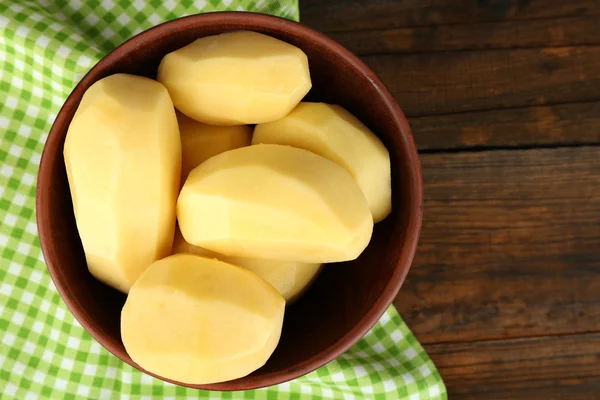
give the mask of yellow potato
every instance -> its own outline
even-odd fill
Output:
[[[159,66],[157,79],[166,86],[177,109],[195,120],[214,125],[235,125],[260,123],[273,121],[283,117],[296,106],[311,88],[311,83],[307,57],[299,48],[269,36],[249,31],[239,31],[201,38],[190,44],[165,56]]]
[[[366,200],[356,183],[347,171],[333,162],[305,150],[279,145],[256,145],[228,151],[209,159],[191,172],[179,196],[177,210],[179,225],[184,238],[190,243],[228,256],[314,263],[345,261],[355,259],[366,247],[371,237],[373,222]]]
[[[146,370],[166,378],[189,384],[207,384],[231,380],[245,376],[264,365],[279,342],[284,315],[285,301],[274,288],[256,275],[242,268],[219,261],[188,254],[177,254],[153,263],[132,286],[121,314],[121,333],[124,346],[133,360]]]
[[[64,156],[77,226],[82,242],[89,270],[96,278],[125,293],[149,264],[170,254],[175,224],[175,208],[179,186],[181,162],[181,147],[176,117],[168,92],[161,84],[151,79],[118,73],[103,79],[92,85],[84,95],[68,130],[64,148]]]
[[[226,256],[220,254],[198,246],[195,246],[187,242],[183,237],[179,228],[178,227],[175,229],[175,233],[172,248],[172,254],[193,254],[207,258],[216,259],[227,262],[222,258]]]
[[[361,122],[341,106],[322,103],[312,103],[302,102],[286,117],[277,121],[256,126],[252,144],[268,143],[288,145],[309,150],[333,161],[347,169],[355,179],[366,197],[375,222],[383,220],[391,211],[391,194],[390,161],[389,153],[381,141]]]
[[[288,304],[294,302],[305,292],[315,279],[323,264],[317,263],[309,263],[258,259],[235,257],[225,257],[223,261],[236,265],[251,271],[269,283],[282,295]]]
[[[298,299],[303,292],[307,289],[314,280],[319,272],[322,264],[281,261],[234,257],[228,257],[197,246],[192,245],[186,242],[178,228],[176,230],[173,246],[173,254],[182,253],[194,254],[209,258],[215,258],[225,262],[233,264],[252,271],[272,285],[285,299],[288,304]]]
[[[252,133],[252,128],[246,125],[230,126],[217,126],[204,124],[194,120],[178,112],[177,116],[181,138],[182,150],[182,183],[185,181],[190,171],[203,162],[213,156],[229,150],[250,145]]]

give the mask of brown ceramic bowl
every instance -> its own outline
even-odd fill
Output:
[[[302,376],[329,362],[352,346],[374,325],[394,299],[409,269],[417,244],[422,215],[422,185],[420,164],[409,126],[403,113],[383,84],[366,65],[336,42],[300,24],[274,17],[247,13],[212,13],[181,18],[149,29],[121,45],[101,60],[78,84],[61,109],[49,134],[40,164],[37,191],[37,221],[42,249],[51,276],[62,298],[82,326],[101,344],[123,361],[143,371],[126,353],[120,337],[120,312],[125,300],[124,295],[102,284],[92,277],[87,269],[81,242],[77,232],[63,158],[63,147],[68,127],[84,93],[95,81],[115,73],[128,73],[155,78],[158,65],[164,55],[187,44],[200,37],[238,30],[252,30],[275,37],[301,48],[308,56],[314,86],[307,99],[340,104],[356,115],[377,134],[387,147],[391,156],[392,174],[393,211],[387,219],[375,226],[373,238],[365,252],[354,262],[327,265],[309,291],[287,310],[281,340],[276,350],[265,366],[246,377],[222,383],[207,385],[183,385],[195,388],[215,390],[245,390],[273,385]]]

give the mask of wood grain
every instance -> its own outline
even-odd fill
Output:
[[[426,154],[421,157],[425,187],[424,221],[419,248],[409,275],[394,304],[423,343],[481,340],[594,331],[600,329],[600,251],[600,147],[575,148],[545,149],[444,154]]]
[[[342,0],[302,0],[300,4],[300,13],[302,22],[318,30],[328,32],[438,25],[511,20],[526,20],[600,14],[600,6],[596,0],[576,0],[567,2],[562,0],[377,0],[356,0],[352,1]]]
[[[552,399],[588,400],[600,398],[598,390],[600,383],[600,333],[590,334],[510,340],[487,341],[475,343],[460,343],[433,345],[425,346],[427,350],[444,378],[451,399],[492,399],[501,400],[526,399],[530,400],[539,399],[547,400]]]
[[[538,49],[525,49],[416,54],[406,55],[401,54],[363,57],[390,89],[408,116],[413,116],[541,105],[596,100],[600,99],[600,46],[564,47]]]
[[[579,17],[544,19],[525,21],[524,20],[451,25],[435,25],[410,28],[396,28],[381,30],[334,32],[328,35],[358,55],[365,55],[399,53],[414,53],[444,51],[498,49],[593,45],[600,45],[600,36],[591,34],[600,24],[600,16],[584,16]]]
[[[536,146],[549,146],[600,143],[600,101],[567,104],[460,113],[434,116],[414,117],[410,119],[414,137],[420,150],[437,150],[470,148]]]
[[[424,220],[419,249],[407,279],[394,303],[436,364],[453,399],[600,399],[600,120],[600,0],[372,0],[302,0],[301,22],[324,32],[362,57],[386,83],[408,116],[421,154],[425,186]]]

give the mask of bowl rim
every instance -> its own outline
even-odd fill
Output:
[[[57,115],[47,137],[40,163],[36,191],[36,219],[42,252],[51,277],[60,296],[76,319],[87,332],[106,349],[122,361],[141,371],[166,382],[197,389],[225,391],[258,389],[282,383],[307,374],[328,363],[347,350],[365,335],[377,322],[391,304],[404,281],[415,254],[422,222],[422,208],[423,194],[421,165],[409,124],[403,112],[383,83],[367,65],[339,43],[319,32],[297,22],[269,15],[249,12],[213,12],[186,16],[159,24],[132,37],[107,54],[86,73],[69,95]],[[287,369],[256,377],[250,376],[220,383],[201,385],[187,384],[167,379],[145,370],[135,363],[109,340],[100,333],[98,327],[87,319],[76,298],[58,278],[59,261],[50,250],[52,242],[50,232],[52,228],[46,223],[48,210],[44,205],[52,191],[50,183],[39,179],[51,171],[49,143],[62,148],[63,144],[58,143],[58,130],[67,123],[64,111],[80,100],[93,71],[106,69],[114,59],[139,47],[140,43],[156,35],[198,24],[215,25],[233,23],[258,25],[291,32],[296,35],[307,38],[334,52],[359,74],[368,78],[384,104],[393,116],[393,124],[399,127],[411,175],[410,187],[414,195],[409,200],[410,212],[402,245],[394,271],[373,307],[360,321],[328,348]]]

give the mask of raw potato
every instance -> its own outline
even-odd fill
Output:
[[[264,365],[279,342],[284,315],[285,301],[273,287],[249,271],[220,261],[187,254],[177,254],[153,263],[132,286],[121,314],[121,331],[123,343],[130,357],[143,368],[162,377],[189,384],[207,384],[231,380],[245,376]]]
[[[172,254],[193,254],[207,258],[215,259],[219,259],[226,262],[226,261],[222,259],[223,255],[201,247],[195,246],[187,242],[183,237],[179,228],[176,228],[173,243],[172,250]]]
[[[226,257],[224,261],[241,267],[250,270],[269,283],[282,295],[288,304],[292,303],[298,299],[308,288],[312,283],[321,269],[322,264],[285,261],[268,260],[234,257]]]
[[[256,145],[228,151],[209,159],[191,172],[179,196],[177,210],[179,225],[186,242],[232,257],[241,257],[313,263],[322,263],[352,260],[359,256],[370,240],[373,227],[373,220],[365,198],[355,181],[346,170],[331,161],[305,150],[279,145]]]
[[[321,264],[309,263],[292,262],[246,258],[227,257],[218,253],[187,243],[181,234],[180,230],[176,228],[175,238],[173,244],[173,254],[184,253],[194,254],[209,258],[215,258],[241,267],[250,270],[272,285],[285,299],[288,304],[293,302],[299,298],[315,279],[321,268]]]
[[[170,254],[175,224],[175,208],[179,186],[181,162],[181,147],[177,122],[172,102],[165,87],[154,80],[125,74],[116,74],[96,82],[86,91],[69,127],[64,148],[64,156],[77,226],[82,242],[89,270],[99,280],[125,293],[149,264]]]
[[[181,136],[182,150],[182,166],[181,181],[184,182],[190,171],[203,162],[213,156],[229,150],[250,145],[252,133],[252,128],[246,125],[230,126],[226,127],[203,124],[190,118],[177,111],[177,117]]]
[[[159,66],[157,79],[166,86],[177,109],[195,120],[214,125],[234,125],[264,123],[280,119],[293,109],[310,90],[311,84],[307,57],[299,48],[269,36],[249,31],[239,31],[201,38],[190,44],[165,56]]]
[[[356,180],[367,200],[375,222],[383,220],[391,211],[391,186],[389,153],[381,141],[360,121],[341,106],[322,103],[312,103],[302,102],[292,112],[282,119],[274,122],[258,125],[255,129],[252,144],[269,143],[288,145],[309,150],[333,161],[347,169]]]

